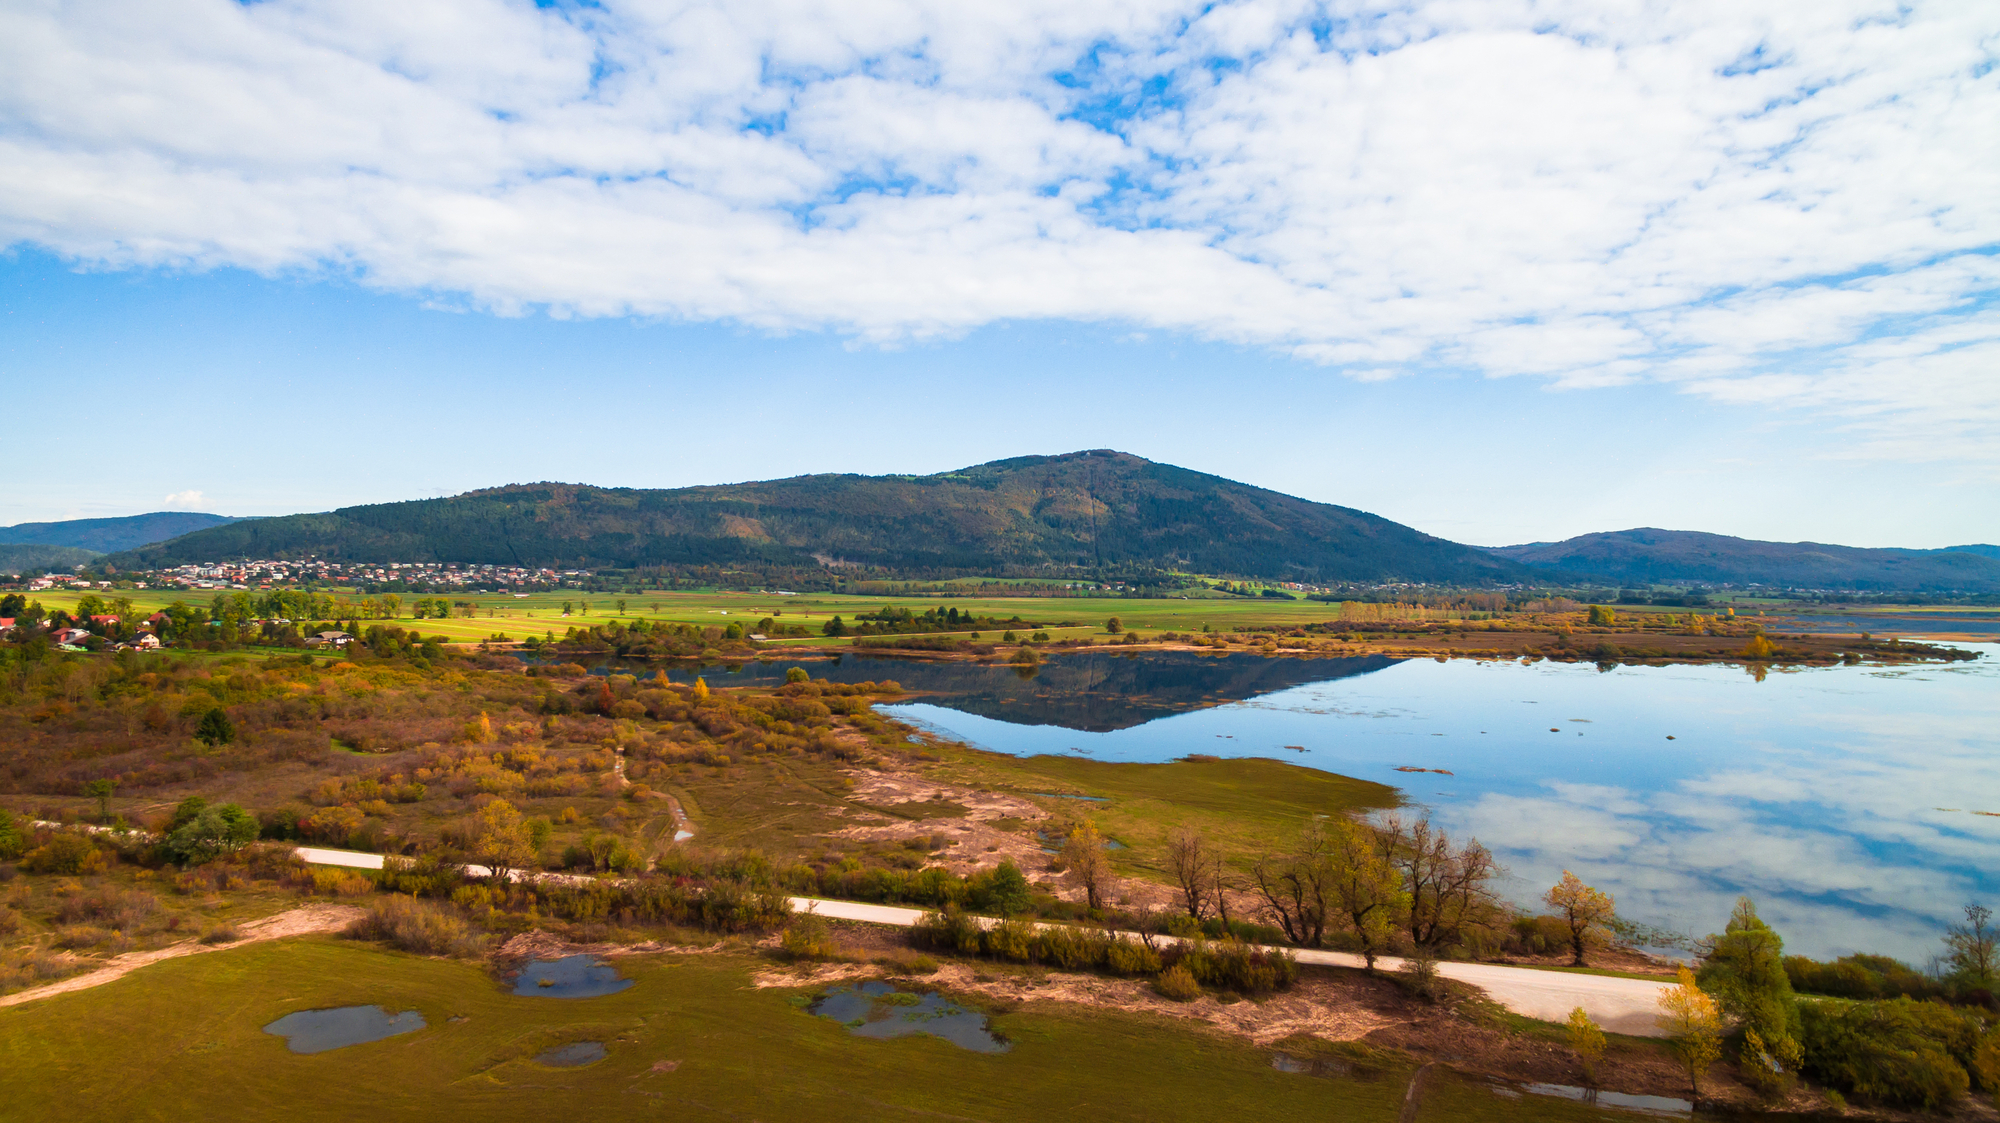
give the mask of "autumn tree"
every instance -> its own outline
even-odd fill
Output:
[[[1107,632],[1114,635],[1121,633],[1124,629],[1121,621],[1119,617],[1113,616],[1108,619],[1105,626]]]
[[[694,684],[693,693],[697,702],[705,702],[710,696],[710,690],[704,678],[698,676]]]
[[[1331,865],[1328,897],[1360,946],[1368,973],[1375,970],[1375,963],[1409,898],[1403,889],[1401,875],[1390,861],[1385,839],[1366,824],[1342,820],[1329,829],[1327,854]]]
[[[1720,1057],[1722,1029],[1720,1011],[1714,999],[1700,989],[1693,971],[1683,965],[1678,972],[1678,984],[1662,990],[1658,1002],[1660,1011],[1656,1016],[1656,1025],[1668,1040],[1670,1048],[1688,1074],[1695,1099],[1699,1099],[1701,1075]]]
[[[1304,825],[1298,845],[1291,854],[1263,856],[1252,868],[1253,882],[1266,907],[1291,942],[1302,947],[1321,947],[1330,914],[1329,885],[1331,874],[1326,827],[1317,818]]]
[[[1110,890],[1112,874],[1103,840],[1092,822],[1086,821],[1070,833],[1060,853],[1060,860],[1064,867],[1064,878],[1069,884],[1084,889],[1090,910],[1101,909],[1105,894]]]
[[[1614,917],[1614,902],[1612,896],[1585,884],[1569,871],[1565,870],[1562,879],[1545,894],[1544,902],[1562,916],[1569,932],[1574,966],[1584,966],[1587,949],[1591,942],[1602,937],[1607,925]]]
[[[519,812],[506,800],[495,800],[476,812],[471,833],[474,839],[473,855],[479,863],[486,866],[495,880],[506,881],[512,870],[523,867],[533,860],[534,853],[528,828]]]
[[[1579,1005],[1573,1009],[1568,1018],[1566,1028],[1569,1047],[1578,1060],[1587,1082],[1596,1083],[1596,1067],[1606,1049],[1606,1039],[1602,1030]]]
[[[1592,605],[1588,611],[1587,623],[1591,626],[1610,626],[1615,625],[1616,619],[1615,611],[1607,607]]]

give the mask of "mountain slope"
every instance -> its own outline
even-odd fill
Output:
[[[15,575],[28,571],[65,569],[81,565],[101,555],[95,551],[75,547],[35,544],[0,543],[0,574]]]
[[[329,559],[578,566],[737,564],[852,564],[906,572],[1133,565],[1300,580],[1506,581],[1525,575],[1515,563],[1359,511],[1309,501],[1118,452],[1099,451],[1009,459],[931,476],[818,475],[763,482],[666,490],[609,489],[563,484],[515,485],[440,499],[347,508],[329,513],[262,519],[217,527],[110,559],[125,568],[157,567],[236,557],[293,557],[311,553]]]
[[[1643,528],[1585,535],[1560,542],[1493,548],[1492,553],[1529,565],[1573,573],[1594,575],[1631,585],[1692,582],[1722,584],[1889,591],[2000,591],[2000,559],[1965,551],[1927,551],[1859,548],[1815,543],[1763,542],[1707,533]]]
[[[234,518],[206,513],[184,512],[156,512],[134,516],[21,524],[0,528],[0,544],[67,546],[105,553],[134,549],[214,526],[241,521]]]

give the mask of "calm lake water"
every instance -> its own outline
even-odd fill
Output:
[[[1478,836],[1511,869],[1506,894],[1527,905],[1566,868],[1615,895],[1621,914],[1696,936],[1720,929],[1737,895],[1750,894],[1793,951],[1822,957],[1866,949],[1923,963],[1938,950],[1941,931],[1969,898],[2000,907],[2000,644],[1958,644],[1985,653],[1977,662],[1895,669],[1863,666],[1772,672],[1761,683],[1740,667],[1598,667],[1582,664],[1367,659],[1266,659],[1249,656],[1062,654],[1027,679],[1012,668],[857,657],[807,666],[837,681],[894,679],[922,696],[883,711],[957,739],[1009,754],[1071,754],[1112,761],[1165,761],[1189,754],[1264,756],[1394,785],[1454,832]],[[739,667],[743,679],[781,679],[788,662]],[[1398,766],[1445,769],[1453,775],[1396,772]],[[706,669],[713,682],[741,681],[719,667]]]

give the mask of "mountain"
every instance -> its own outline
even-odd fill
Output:
[[[1988,544],[1969,544],[1959,546],[1937,549],[1918,551],[1914,552],[1929,554],[1954,553],[1967,553],[1990,558],[2000,559],[2000,545]]]
[[[123,568],[153,568],[232,558],[317,556],[332,560],[587,567],[732,564],[859,566],[899,572],[992,571],[1070,567],[1137,566],[1308,581],[1359,580],[1472,583],[1521,580],[1528,572],[1510,561],[1360,511],[1318,503],[1118,452],[1099,451],[1008,459],[930,476],[811,475],[771,481],[665,490],[612,489],[557,483],[514,485],[444,498],[346,508],[326,513],[260,519],[216,527],[107,559]]]
[[[62,570],[80,565],[102,555],[95,551],[66,546],[0,543],[0,574],[15,575],[34,570]]]
[[[1706,533],[1642,528],[1581,536],[1564,541],[1493,548],[1491,553],[1531,566],[1598,577],[1629,585],[1700,583],[1861,590],[1933,592],[1953,591],[2000,592],[2000,559],[1967,550],[1935,551],[1859,548],[1825,544],[1764,542]]]
[[[235,518],[205,513],[183,512],[155,512],[134,516],[21,524],[0,528],[0,544],[63,546],[105,553],[129,550],[160,542],[206,528],[241,521]]]

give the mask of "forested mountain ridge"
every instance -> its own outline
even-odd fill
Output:
[[[163,511],[131,516],[20,524],[0,528],[0,544],[60,546],[105,553],[138,548],[209,527],[240,521],[232,517],[194,512]]]
[[[1513,562],[1360,511],[1311,501],[1111,450],[1008,459],[929,476],[812,475],[769,481],[665,490],[615,489],[552,483],[513,485],[446,498],[354,507],[215,527],[107,560],[124,568],[149,568],[244,557],[317,557],[347,561],[405,561],[578,567],[740,564],[862,566],[880,570],[927,573],[1134,566],[1304,581],[1383,580],[1478,583],[1520,580],[1528,571]]]
[[[1639,528],[1624,531],[1589,534],[1558,542],[1491,548],[1496,555],[1542,568],[1612,579],[1628,585],[1696,583],[1863,590],[1937,592],[1947,591],[2000,592],[2000,560],[1975,549],[1951,550],[1870,549],[1808,542],[1788,543],[1759,541],[1699,532]]]

